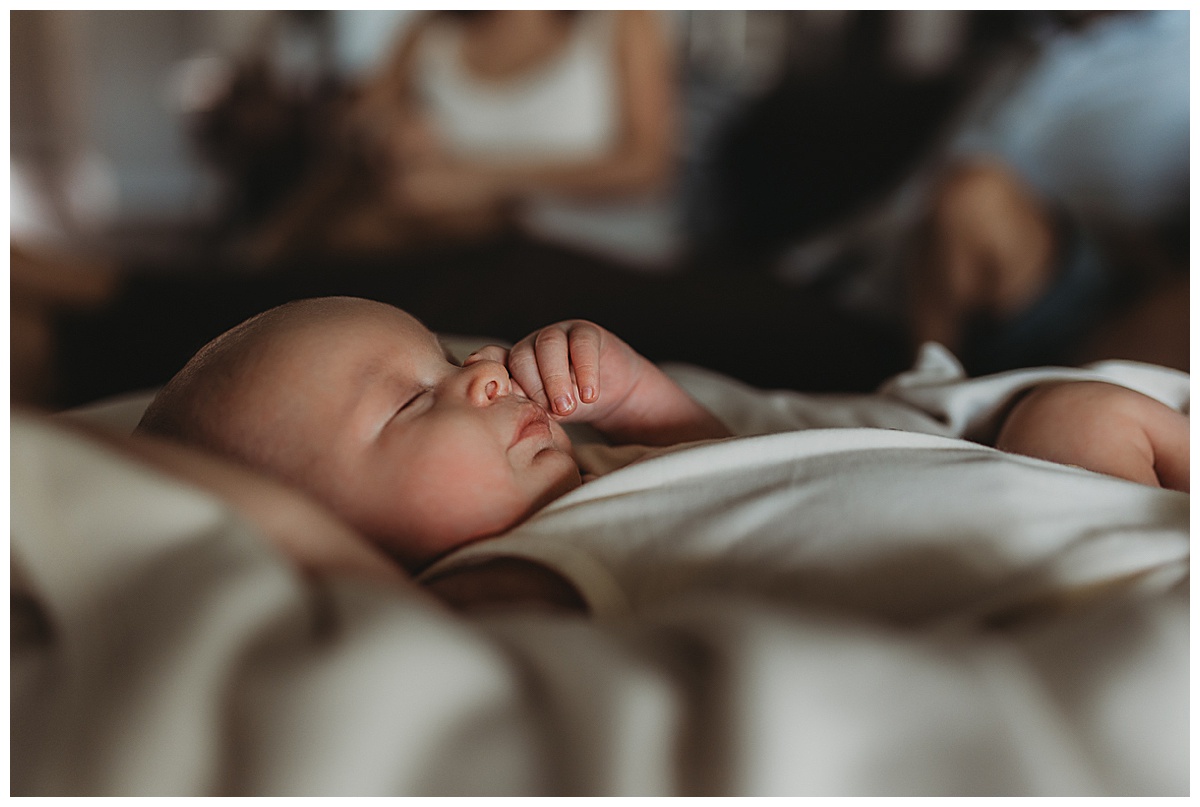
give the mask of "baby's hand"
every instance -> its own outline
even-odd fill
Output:
[[[1075,466],[1149,485],[1188,491],[1190,486],[1190,461],[1189,419],[1161,402],[1123,387],[1097,382],[1067,382],[1037,387],[1020,400],[1006,419],[996,441],[996,447],[1002,450]]]
[[[556,419],[566,422],[587,422],[614,442],[659,446],[729,436],[729,430],[657,367],[606,329],[585,320],[567,320],[541,329],[519,341],[509,352],[497,346],[486,347],[466,358],[464,365],[487,358],[506,363],[515,389],[543,407]]]
[[[519,341],[507,355],[507,366],[513,379],[529,397],[561,420],[591,422],[603,420],[625,402],[643,377],[653,366],[624,342],[604,328],[584,320],[569,320],[545,327]]]

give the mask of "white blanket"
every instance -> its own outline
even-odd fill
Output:
[[[1030,460],[1009,459],[949,436],[986,428],[999,396],[935,396],[947,409],[912,402],[935,385],[929,368],[954,369],[935,356],[922,372],[890,386],[885,407],[927,427],[918,435],[860,428],[882,410],[850,398],[827,430],[735,441],[648,461],[590,483],[524,525],[544,538],[560,528],[619,531],[640,527],[676,537],[672,551],[726,561],[690,567],[676,579],[637,582],[637,557],[624,572],[595,561],[610,585],[581,583],[606,619],[517,612],[469,619],[450,614],[415,585],[385,588],[351,580],[307,581],[220,502],[51,424],[17,415],[12,422],[12,634],[11,787],[13,794],[738,794],[755,795],[1186,794],[1188,790],[1188,497]],[[757,392],[704,372],[676,369],[690,390],[745,434],[820,409],[810,397]],[[1121,372],[1152,377],[1186,410],[1186,380],[1131,366]],[[770,524],[799,520],[803,542],[785,541]],[[856,470],[852,486],[830,475],[848,462]],[[887,490],[873,501],[854,489],[865,485]],[[705,490],[710,504],[687,516]]]
[[[1103,584],[1155,572],[1149,579],[1174,583],[1187,573],[1189,496],[1012,455],[963,441],[905,432],[859,428],[790,432],[711,444],[648,460],[605,476],[560,499],[505,536],[475,544],[430,569],[429,576],[495,556],[531,558],[553,568],[575,584],[598,617],[628,616],[691,592],[749,595],[908,625],[969,619],[991,622],[1045,603],[1061,603]]]
[[[1187,375],[1144,365],[1116,361],[1084,369],[1044,368],[966,380],[958,363],[938,345],[928,345],[914,370],[895,379],[876,395],[822,396],[762,392],[690,367],[667,368],[737,433],[757,436],[701,445],[645,460],[582,486],[507,534],[460,550],[425,572],[428,578],[494,557],[523,557],[553,568],[575,584],[597,617],[625,616],[688,592],[747,594],[911,625],[967,619],[996,620],[1004,614],[1078,596],[1078,592],[1155,570],[1155,581],[1187,573],[1189,496],[993,450],[958,437],[989,435],[1018,392],[1044,380],[1089,379],[1125,384],[1186,410],[1188,402]]]

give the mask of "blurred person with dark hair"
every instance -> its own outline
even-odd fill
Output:
[[[823,237],[886,203],[932,152],[987,73],[1028,24],[1021,12],[902,12],[856,11],[823,18],[829,12],[793,12],[794,50],[780,78],[722,131],[714,173],[723,244],[738,257],[740,265],[768,266],[796,244]],[[949,17],[934,64],[913,64],[905,46],[905,21],[918,14]],[[821,33],[803,35],[808,25]]]
[[[385,66],[363,87],[344,125],[343,153],[315,177],[275,219],[259,245],[262,255],[273,258],[309,248],[332,251],[388,250],[436,237],[464,238],[496,233],[520,217],[538,219],[538,205],[592,204],[601,216],[604,202],[654,197],[666,189],[672,176],[675,144],[675,93],[669,47],[656,12],[570,12],[536,11],[436,12],[412,23]]]

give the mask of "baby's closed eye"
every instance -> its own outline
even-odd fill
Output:
[[[422,388],[414,391],[403,400],[395,411],[394,415],[413,414],[418,411],[428,397],[432,390],[428,388]]]

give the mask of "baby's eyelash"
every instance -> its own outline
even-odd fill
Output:
[[[408,399],[397,409],[397,413],[402,412],[407,409],[413,404],[419,400],[422,396],[430,391],[429,389],[425,388],[418,391]]]

